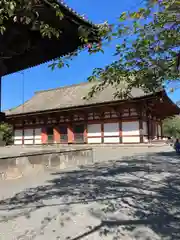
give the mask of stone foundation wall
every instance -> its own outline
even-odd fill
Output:
[[[93,163],[93,152],[91,148],[87,149],[79,149],[63,150],[43,151],[36,153],[28,153],[17,156],[2,158],[0,158],[0,180],[14,179],[31,174],[32,173],[37,173],[38,171],[53,170],[62,170],[74,168],[84,165],[91,164]]]

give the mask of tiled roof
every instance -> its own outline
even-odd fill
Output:
[[[91,21],[87,19],[83,16],[82,16],[74,10],[67,5],[64,1],[60,0],[54,0],[54,3],[58,3],[60,7],[65,9],[67,11],[71,12],[74,16],[79,18],[80,19],[84,21],[82,22],[89,24],[93,26],[99,26],[94,24],[93,25],[92,21]]]
[[[64,109],[89,105],[105,103],[121,100],[123,99],[114,98],[113,94],[115,93],[116,89],[110,86],[106,88],[102,91],[98,93],[92,98],[88,100],[82,98],[87,95],[90,90],[92,86],[92,83],[82,83],[65,87],[61,87],[59,88],[36,92],[34,96],[29,100],[24,103],[24,105],[21,105],[15,108],[11,109],[6,112],[6,115],[18,114],[27,113],[57,109]],[[132,98],[137,98],[142,97],[147,95],[142,90],[137,88],[133,88],[131,92]]]

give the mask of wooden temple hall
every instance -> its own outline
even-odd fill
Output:
[[[131,93],[131,99],[127,100],[113,98],[114,89],[110,87],[99,93],[89,100],[82,99],[91,90],[92,83],[83,83],[75,85],[48,90],[36,92],[34,96],[28,101],[18,107],[6,112],[6,118],[9,123],[13,125],[14,129],[14,144],[37,144],[66,143],[73,144],[86,143],[90,144],[113,143],[144,143],[154,139],[160,139],[163,137],[162,126],[162,120],[166,117],[179,113],[179,109],[169,98],[164,90],[157,91],[156,93],[145,94],[142,90],[134,88]]]

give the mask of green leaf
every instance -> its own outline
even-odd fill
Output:
[[[127,16],[127,14],[128,13],[124,12],[120,15],[119,20],[119,21],[123,21],[126,20]]]
[[[50,70],[54,70],[57,64],[55,63],[53,63],[48,66],[52,69]]]

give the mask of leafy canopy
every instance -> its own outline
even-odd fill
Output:
[[[0,36],[6,32],[10,22],[18,23],[19,26],[28,25],[28,29],[31,31],[39,31],[43,37],[52,38],[50,37],[54,36],[58,38],[63,34],[60,29],[57,29],[43,21],[41,16],[41,12],[39,9],[45,5],[47,5],[55,10],[57,18],[60,20],[62,20],[64,16],[61,10],[61,6],[56,1],[52,0],[0,0]],[[83,26],[79,26],[79,38],[81,39],[82,43],[87,44],[89,41],[90,34],[88,30]],[[8,49],[2,48],[0,59],[1,62],[8,57],[9,59],[18,53],[11,50],[8,45]],[[97,40],[104,36],[108,29],[106,26],[102,25],[103,26],[99,26],[99,31],[97,35]],[[23,47],[20,41],[20,49],[21,49],[20,53],[28,50],[30,44],[27,40],[27,44]],[[62,67],[66,65],[65,61],[58,57],[57,62],[58,62],[57,66]],[[68,55],[68,59],[72,56],[77,55],[76,51],[75,53]],[[56,64],[50,65],[53,69],[56,65]],[[97,47],[98,43],[95,43],[96,47]],[[78,51],[82,49],[81,47]],[[8,51],[8,56],[6,55]]]
[[[138,11],[132,12],[124,12],[120,15],[117,23],[113,25],[110,25],[108,31],[102,31],[103,41],[97,45],[87,44],[87,48],[90,54],[100,51],[102,52],[107,42],[115,40],[120,42],[116,46],[116,50],[114,54],[117,60],[103,68],[95,68],[91,76],[89,77],[89,81],[94,81],[95,83],[93,88],[89,93],[89,97],[92,97],[97,91],[101,91],[110,84],[114,86],[116,90],[115,93],[116,96],[128,95],[133,87],[139,87],[148,92],[153,91],[166,84],[170,86],[173,82],[173,87],[172,91],[179,86],[180,77],[179,73],[180,57],[180,4],[179,0],[152,0],[154,1],[149,0],[144,8],[140,8]],[[53,63],[53,67],[57,66],[58,67],[64,66],[65,61],[69,67],[68,60],[73,60],[72,55],[64,58],[60,58],[57,62]],[[74,55],[78,55],[77,51]]]
[[[54,3],[53,4],[51,0],[1,0],[0,3],[0,33],[2,34],[7,30],[6,28],[6,24],[8,20],[13,20],[16,24],[16,22],[27,25],[31,26],[31,30],[35,29],[40,31],[43,37],[44,36],[50,37],[53,35],[52,34],[57,36],[58,38],[60,33],[57,29],[53,28],[46,23],[40,20],[39,15],[37,8],[39,8],[45,3],[52,7],[56,10],[56,15],[61,19],[63,18],[63,14],[61,12],[59,8],[59,5]]]
[[[160,1],[148,2],[149,3],[146,8],[141,8],[135,12],[124,12],[120,15],[118,24],[116,24],[112,30],[112,39],[115,38],[120,42],[116,46],[116,52],[113,54],[119,59],[104,68],[100,68],[94,69],[93,74],[89,79],[90,81],[99,80],[90,93],[90,96],[110,84],[116,87],[116,95],[128,94],[131,91],[132,87],[140,87],[146,91],[153,91],[165,84],[170,85],[172,82],[175,87],[179,87],[180,77],[179,67],[180,59],[180,2],[177,0],[164,0]],[[118,85],[123,83],[124,88],[122,90]]]

